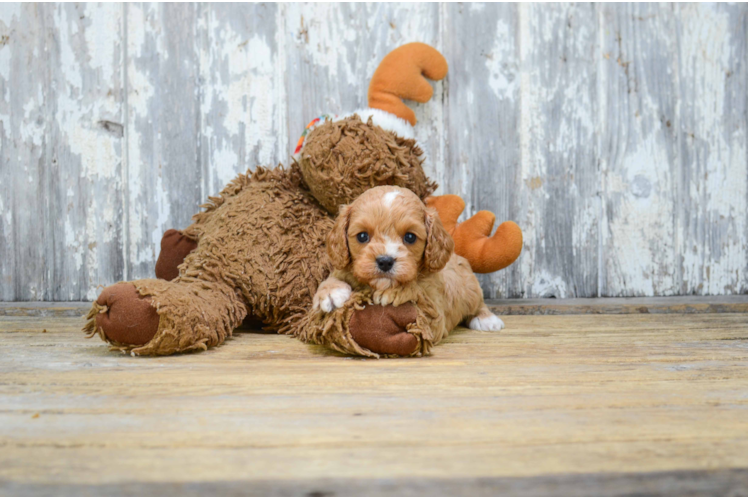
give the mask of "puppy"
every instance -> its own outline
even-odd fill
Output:
[[[390,186],[379,186],[366,191],[350,205],[342,206],[332,230],[327,239],[327,251],[335,270],[319,287],[313,300],[313,307],[328,313],[344,305],[353,292],[368,288],[371,292],[371,301],[375,304],[396,306],[409,302],[436,312],[428,317],[429,343],[434,345],[445,338],[454,327],[463,322],[471,329],[483,331],[500,331],[504,326],[503,322],[488,309],[483,300],[482,290],[466,259],[453,253],[454,242],[442,225],[435,210],[426,207],[416,194],[405,188]]]

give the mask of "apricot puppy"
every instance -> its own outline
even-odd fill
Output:
[[[443,227],[435,210],[427,207],[414,193],[405,188],[390,186],[379,186],[366,191],[350,205],[341,207],[332,231],[327,238],[327,252],[336,270],[318,288],[313,301],[313,307],[328,313],[344,305],[354,290],[370,287],[373,304],[398,306],[408,302],[430,301],[440,313],[430,326],[434,344],[444,338],[454,327],[463,322],[471,329],[483,331],[500,331],[505,324],[485,306],[481,288],[466,259],[453,253],[454,241]]]

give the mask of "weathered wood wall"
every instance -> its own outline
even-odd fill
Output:
[[[423,41],[439,48],[451,63],[447,80],[436,83],[433,101],[416,107],[418,133],[430,160],[428,170],[444,191],[464,196],[470,212],[492,209],[500,220],[516,220],[525,232],[525,250],[516,265],[482,279],[488,296],[563,297],[746,293],[748,289],[748,190],[747,105],[748,6],[742,5],[473,5],[397,4],[338,5],[175,4],[2,4],[0,16],[0,300],[76,300],[96,297],[98,287],[120,280],[152,276],[161,233],[168,228],[186,226],[199,204],[238,173],[255,166],[287,163],[293,145],[308,121],[324,112],[342,112],[364,106],[368,79],[387,51],[409,41]]]

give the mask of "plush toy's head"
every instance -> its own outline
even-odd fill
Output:
[[[437,186],[427,178],[422,167],[422,152],[414,139],[406,139],[375,124],[370,116],[364,123],[358,113],[337,121],[328,120],[314,129],[308,136],[298,163],[305,181],[311,192],[322,205],[333,214],[337,213],[339,205],[350,203],[369,188],[381,185],[394,185],[410,189],[422,199],[430,195]]]
[[[414,135],[415,114],[400,99],[405,98],[425,102],[431,97],[432,90],[424,75],[433,79],[442,79],[447,73],[447,63],[441,54],[430,46],[420,43],[411,43],[398,48],[386,56],[372,78],[369,90],[369,107],[341,117],[321,118],[310,123],[301,139],[294,155],[309,190],[327,210],[336,215],[340,205],[350,203],[369,188],[382,185],[394,185],[407,188],[423,199],[430,195],[437,185],[428,179],[423,170],[423,152],[417,145]]]

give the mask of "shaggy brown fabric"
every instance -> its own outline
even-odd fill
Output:
[[[197,247],[197,242],[183,235],[180,231],[173,229],[169,229],[164,234],[161,241],[161,250],[155,268],[155,273],[157,278],[170,281],[176,278],[179,274],[178,266],[182,264],[186,256]]]
[[[198,242],[196,248],[188,253],[178,268],[179,274],[173,281],[141,280],[130,282],[140,295],[149,299],[160,319],[156,333],[150,341],[140,346],[117,340],[115,322],[99,320],[100,304],[94,304],[86,330],[90,335],[97,332],[117,349],[139,355],[161,355],[209,348],[221,344],[248,314],[258,318],[269,328],[349,353],[377,357],[377,353],[358,345],[348,329],[349,322],[355,311],[364,309],[369,299],[360,293],[353,306],[344,308],[323,325],[315,322],[310,312],[313,297],[319,285],[333,269],[325,250],[325,240],[334,222],[330,210],[337,211],[338,203],[348,203],[369,187],[382,184],[395,184],[409,188],[424,198],[437,187],[423,173],[419,150],[413,141],[401,139],[370,123],[364,124],[357,116],[340,122],[323,124],[311,133],[302,152],[301,161],[286,169],[280,167],[270,170],[260,167],[253,173],[238,176],[204,206],[205,211],[193,216],[194,223],[182,232],[182,237]],[[409,355],[422,355],[430,350],[432,339],[427,319],[435,313],[427,304],[419,303],[417,319],[406,329],[417,339]],[[309,326],[311,334],[302,334],[303,325]]]
[[[141,295],[150,297],[160,317],[159,329],[153,339],[142,347],[123,346],[122,350],[137,355],[162,355],[204,349],[222,344],[226,338],[231,336],[234,329],[239,326],[246,315],[246,308],[234,290],[224,284],[204,281],[181,281],[177,280],[170,282],[154,279],[133,282]]]
[[[221,344],[241,322],[249,310],[269,327],[287,334],[307,310],[318,285],[331,272],[324,248],[324,240],[333,223],[332,218],[310,195],[302,181],[298,167],[287,170],[258,168],[254,174],[239,176],[205,206],[207,210],[195,216],[194,223],[183,232],[184,236],[198,241],[197,248],[188,255],[179,267],[181,274],[174,281],[142,280],[131,282],[142,296],[149,296],[161,319],[158,331],[151,341],[139,348],[124,347],[136,354],[166,354],[210,347]],[[101,329],[108,340],[115,342],[109,335],[109,329],[96,322],[95,327]]]
[[[387,342],[388,335],[375,331],[379,326],[385,326],[388,332],[398,335],[387,319],[373,322],[368,314],[356,320],[352,320],[353,313],[361,314],[364,310],[372,306],[372,290],[364,285],[353,285],[353,293],[345,306],[328,313],[310,308],[293,331],[292,335],[307,343],[324,345],[340,352],[376,358],[399,356],[421,356],[429,354],[433,345],[441,339],[435,337],[430,325],[440,325],[442,318],[431,300],[423,294],[419,294],[415,303],[416,319],[405,325],[405,331],[417,340],[410,351],[405,352],[405,346],[410,344],[407,337],[398,337]],[[359,344],[356,340],[350,328],[351,322],[358,327],[357,334],[361,334],[362,330],[369,329],[358,338],[365,338],[371,347],[386,347],[388,351],[396,344],[398,352],[376,352]],[[396,312],[396,308],[384,307],[385,314],[399,316],[391,320],[398,326],[408,318],[408,309],[405,309],[402,317]],[[374,309],[375,314],[380,310]]]
[[[364,309],[356,311],[350,319],[349,328],[352,337],[358,345],[377,353],[407,356],[417,348],[418,340],[415,336],[407,332],[408,325],[416,322],[417,310],[413,304],[404,304],[397,307],[385,307],[377,305],[367,305]]]
[[[310,132],[300,153],[299,164],[305,180],[316,199],[332,214],[336,214],[340,205],[351,202],[366,190],[379,185],[395,185],[409,189],[423,199],[430,195],[438,186],[427,178],[422,168],[422,152],[413,139],[404,139],[371,123],[371,119],[365,124],[356,114],[346,119],[334,122],[328,120]]]

